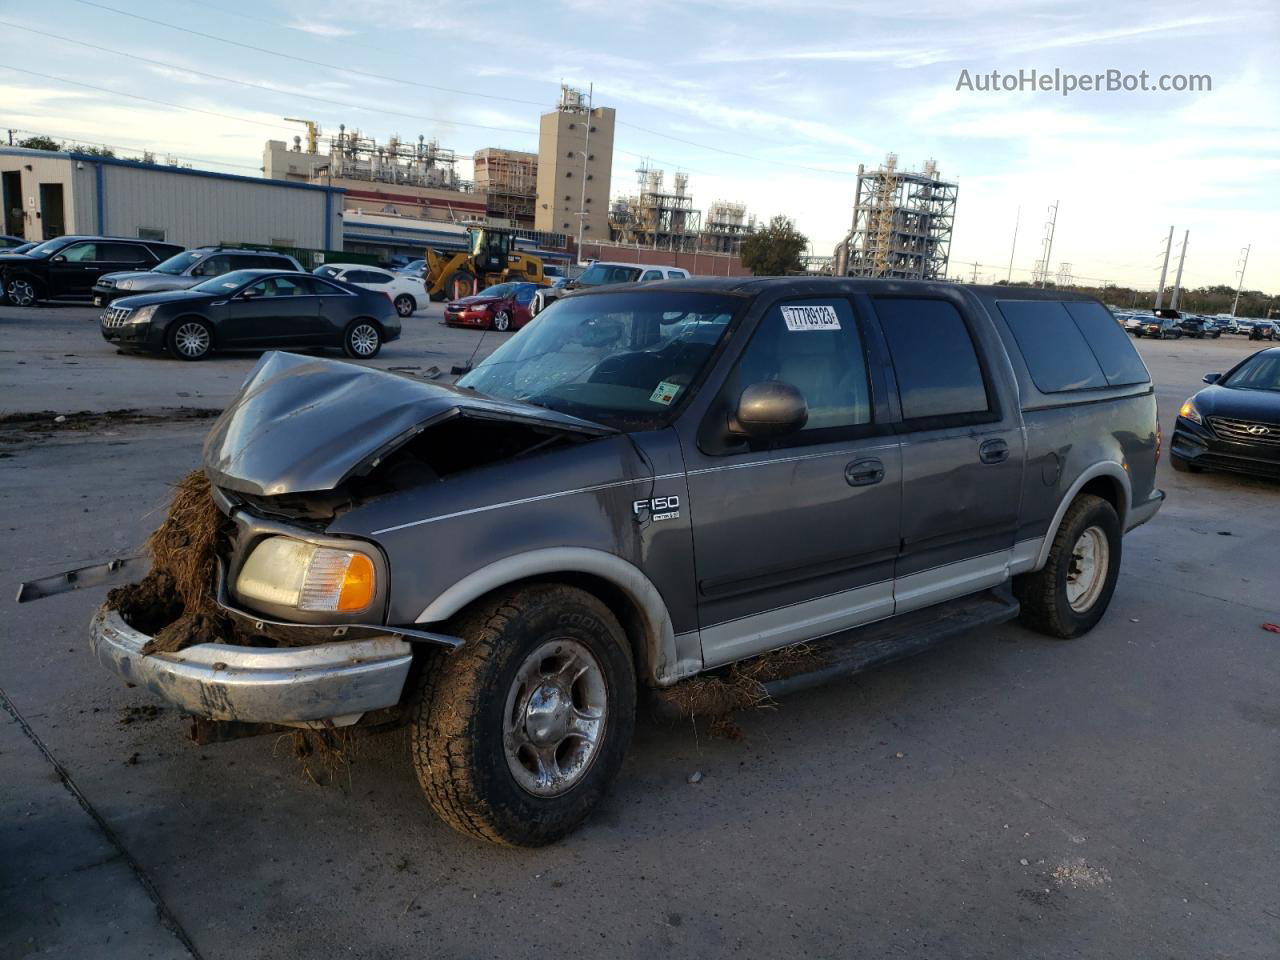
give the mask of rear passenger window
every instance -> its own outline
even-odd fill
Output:
[[[685,279],[686,275],[682,271],[669,270],[665,273],[668,279]]]
[[[1060,301],[999,301],[998,306],[1012,332],[1036,386],[1044,394],[1107,387],[1107,380],[1084,336]]]
[[[968,420],[989,412],[991,407],[983,375],[972,339],[964,319],[953,305],[943,300],[902,298],[874,298],[874,304],[887,340],[898,384],[904,419],[914,421],[943,417],[963,417]]]
[[[1150,382],[1150,376],[1141,358],[1128,335],[1104,307],[1097,303],[1085,301],[1065,302],[1066,309],[1070,314],[1091,348],[1107,380],[1110,385],[1126,385]]]

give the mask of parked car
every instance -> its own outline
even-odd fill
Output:
[[[0,234],[0,250],[7,252],[12,252],[17,248],[24,246],[28,243],[24,238],[11,235]]]
[[[370,265],[334,263],[322,265],[311,272],[316,275],[341,280],[372,291],[386,293],[392,300],[398,314],[402,318],[411,316],[418,308],[419,303],[425,304],[427,300],[421,280],[414,279],[410,276],[402,275]]]
[[[302,273],[261,270],[239,270],[209,279],[189,289],[122,297],[101,313],[100,326],[103,338],[127,351],[165,351],[183,360],[201,360],[215,351],[275,347],[341,347],[350,358],[369,359],[377,355],[382,344],[400,337],[401,323],[390,298],[343,282]]]
[[[426,269],[425,258],[417,258],[392,268],[395,273],[416,278],[420,281],[423,279]]]
[[[446,325],[492,329],[502,332],[518,330],[532,319],[530,307],[537,292],[546,288],[530,282],[508,282],[489,287],[475,295],[450,302],[445,306],[444,319]]]
[[[629,283],[685,279],[690,277],[688,270],[670,266],[601,261],[594,261],[577,279],[568,279],[563,283],[544,288],[536,293],[530,308],[531,314],[535,316],[557,299],[574,290]]]
[[[1210,373],[1203,378],[1207,386],[1183,403],[1176,420],[1170,451],[1172,465],[1176,470],[1198,472],[1207,467],[1224,470],[1280,478],[1280,346],[1257,351],[1224,374]]]
[[[1125,315],[1124,324],[1124,329],[1128,332],[1140,336],[1142,326],[1153,318],[1151,313],[1135,313]]]
[[[119,297],[172,290],[188,289],[207,280],[235,270],[250,269],[285,270],[302,272],[302,267],[294,257],[273,251],[241,248],[202,247],[185,251],[169,258],[148,271],[130,271],[104,274],[93,287],[94,306],[104,306]]]
[[[1134,334],[1138,337],[1147,337],[1161,339],[1180,339],[1184,333],[1179,324],[1179,320],[1172,317],[1163,317],[1153,316],[1147,318]]]
[[[589,814],[618,772],[633,731],[637,697],[803,641],[814,643],[811,672],[765,686],[774,693],[902,657],[964,629],[1017,618],[1053,638],[1081,637],[1103,618],[1118,579],[1125,532],[1152,518],[1164,496],[1154,485],[1160,442],[1152,382],[1135,348],[1099,302],[1075,293],[923,282],[790,277],[702,279],[574,293],[451,386],[323,359],[272,353],[262,359],[204,442],[204,468],[228,527],[219,549],[226,615],[260,636],[264,622],[291,630],[289,646],[196,645],[174,655],[143,653],[148,633],[107,607],[92,622],[92,644],[99,662],[198,716],[247,724],[371,724],[397,717],[411,727],[412,759],[429,802],[448,823],[475,838],[533,846],[564,836]]]
[[[1184,334],[1193,338],[1199,339],[1220,337],[1221,333],[1210,319],[1202,316],[1184,315],[1176,322],[1179,330]]]
[[[1250,340],[1275,340],[1280,332],[1273,321],[1262,319],[1256,319],[1251,322],[1248,334]]]
[[[179,245],[127,238],[90,236],[67,236],[43,242],[22,254],[0,254],[0,278],[10,303],[19,306],[29,306],[40,301],[59,299],[89,299],[99,277],[107,273],[128,269],[149,270],[162,261],[182,251]]]

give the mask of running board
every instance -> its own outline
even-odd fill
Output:
[[[854,675],[870,668],[912,656],[976,628],[993,626],[1014,619],[1020,612],[1020,605],[1007,584],[998,588],[923,609],[811,642],[819,666],[812,670],[763,683],[769,697],[777,698],[840,678]]]

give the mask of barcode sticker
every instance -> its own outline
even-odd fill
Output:
[[[781,306],[783,318],[788,330],[795,332],[822,330],[841,330],[840,321],[833,305],[815,305],[813,306]]]

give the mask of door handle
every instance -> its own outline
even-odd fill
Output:
[[[884,477],[885,473],[884,466],[881,460],[874,458],[870,458],[850,462],[845,469],[845,478],[847,483],[852,486],[864,486],[878,484]]]
[[[1007,442],[1001,439],[990,439],[985,441],[980,445],[979,454],[981,462],[985,464],[997,464],[1008,460],[1010,450]]]

